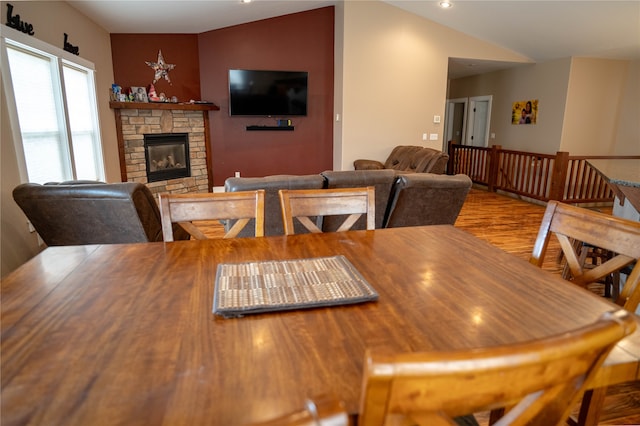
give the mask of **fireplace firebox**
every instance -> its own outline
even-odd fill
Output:
[[[166,133],[164,134],[145,134],[144,139],[145,157],[148,182],[160,181],[187,177],[191,176],[190,169],[188,135],[187,133]]]

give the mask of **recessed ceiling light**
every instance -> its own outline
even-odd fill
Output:
[[[243,3],[249,3],[253,0],[240,0],[242,4]]]
[[[439,4],[440,7],[445,9],[450,8],[454,5],[451,2],[447,1],[440,1]]]

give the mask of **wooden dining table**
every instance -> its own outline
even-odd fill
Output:
[[[138,244],[50,247],[1,280],[1,383],[2,425],[240,425],[264,420],[300,408],[306,398],[325,393],[342,400],[350,414],[358,411],[365,349],[384,351],[435,351],[495,346],[541,338],[588,324],[617,306],[452,226],[441,225],[333,233]],[[216,272],[219,264],[343,255],[379,295],[376,301],[346,305],[263,313],[229,318],[212,313]],[[640,335],[638,331],[621,341],[607,359],[593,387],[639,379]]]

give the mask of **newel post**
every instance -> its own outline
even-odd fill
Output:
[[[447,143],[447,153],[449,157],[447,162],[447,166],[446,173],[449,175],[453,175],[456,173],[455,168],[455,158],[456,154],[454,144],[455,146],[455,141],[451,140],[450,139]]]
[[[499,167],[500,159],[499,157],[500,155],[499,151],[502,149],[501,145],[492,145],[489,151],[487,159],[488,164],[486,166],[488,171],[487,182],[489,192],[495,192],[495,187],[497,183]]]
[[[569,156],[569,152],[557,152],[554,161],[549,196],[549,200],[555,200],[562,201],[564,198],[564,193],[568,170]]]

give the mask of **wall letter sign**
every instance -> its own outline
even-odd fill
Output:
[[[75,46],[68,42],[68,34],[64,32],[64,50],[76,55],[79,55],[79,47]]]
[[[29,35],[34,35],[33,25],[23,21],[21,21],[19,13],[12,17],[13,5],[8,3],[7,4],[7,20],[6,25]]]

